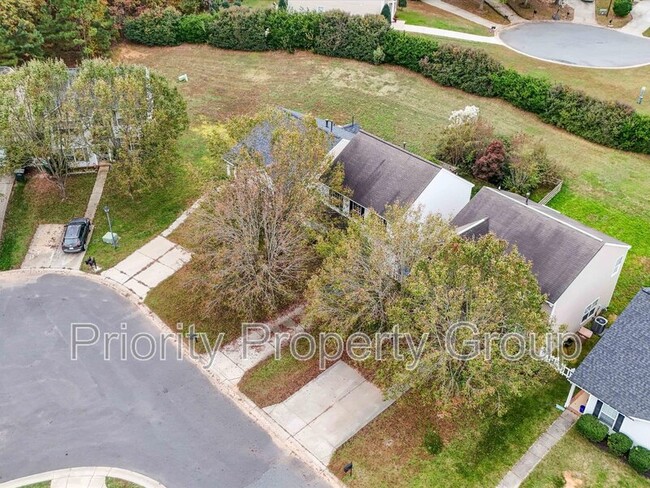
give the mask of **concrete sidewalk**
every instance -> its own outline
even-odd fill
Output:
[[[99,467],[78,467],[51,471],[25,477],[0,484],[0,488],[21,488],[51,481],[51,488],[106,488],[105,478],[110,477],[128,481],[144,488],[166,488],[162,484],[144,475],[128,470],[119,468]]]
[[[534,443],[517,463],[504,477],[499,484],[497,488],[518,488],[521,484],[534,469],[537,465],[560,439],[568,432],[577,420],[579,416],[567,409],[553,423]]]
[[[493,27],[493,26],[498,28],[501,24],[496,24],[484,18],[463,9],[442,1],[443,0],[422,0],[422,2],[429,5],[448,12],[482,26],[489,28]]]
[[[180,246],[161,236],[157,236],[115,266],[101,273],[105,277],[123,285],[142,299],[146,297],[150,290],[172,275],[191,260],[191,254]]]
[[[3,230],[4,220],[9,201],[10,196],[13,188],[14,182],[14,174],[0,176],[0,239],[2,238],[2,234]]]
[[[643,32],[649,28],[650,28],[650,0],[642,0],[637,2],[636,2],[631,13],[632,17],[633,17],[631,21],[620,29],[619,30],[626,33],[635,35],[642,36]]]
[[[453,31],[407,24],[403,21],[399,20],[393,24],[393,29],[400,31],[450,38],[489,44],[504,45],[498,37],[493,37],[476,35]]]
[[[340,360],[283,402],[264,408],[264,411],[323,464],[327,466],[336,449],[353,436],[361,429],[392,404],[394,400],[385,400],[381,391],[362,376],[359,372]]]

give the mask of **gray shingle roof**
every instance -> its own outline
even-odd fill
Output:
[[[588,227],[553,210],[530,201],[527,206],[524,197],[484,187],[459,213],[453,220],[453,224],[460,228],[487,218],[488,222],[468,229],[464,235],[475,237],[485,234],[488,230],[512,245],[516,245],[520,253],[532,263],[532,269],[538,280],[543,293],[547,294],[550,302],[554,303],[600,250],[605,243],[624,244],[619,241]]]
[[[364,131],[360,130],[337,157],[334,161],[342,163],[344,170],[344,185],[352,191],[352,199],[367,208],[372,208],[382,216],[388,205],[399,202],[407,205],[413,203],[440,171],[440,167],[406,150],[387,142]]]
[[[650,421],[650,288],[645,288],[638,293],[628,306],[572,375],[571,380],[575,384],[626,416]]]
[[[254,155],[258,155],[267,166],[272,163],[272,148],[273,132],[274,128],[268,121],[264,121],[253,128],[249,135],[227,152],[223,159],[229,162],[233,162],[244,148]],[[354,130],[358,130],[358,125],[352,124],[342,127],[332,123],[326,127],[326,119],[316,119],[317,127],[329,134],[328,144],[330,150],[343,139],[349,140],[355,136]],[[299,127],[303,126],[302,125],[303,114],[294,111],[283,109],[288,115],[286,123],[292,123]]]

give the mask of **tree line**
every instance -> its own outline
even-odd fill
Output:
[[[167,6],[171,6],[186,14],[210,10],[213,0],[3,0],[0,4],[0,65],[16,66],[31,59],[38,59],[52,57],[74,62],[80,59],[106,55],[119,34],[124,20],[128,17],[135,16],[149,9]]]

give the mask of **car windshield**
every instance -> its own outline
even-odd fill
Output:
[[[69,225],[66,230],[64,240],[67,243],[75,243],[79,238],[81,231],[81,225],[75,225]]]

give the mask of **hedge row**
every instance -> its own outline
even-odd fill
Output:
[[[578,90],[506,69],[484,51],[448,44],[440,45],[434,40],[393,31],[382,16],[351,16],[342,12],[306,13],[293,13],[282,10],[259,10],[233,6],[213,14],[182,15],[172,8],[150,11],[125,22],[124,35],[128,40],[148,45],[176,45],[182,42],[207,43],[219,48],[255,51],[280,50],[288,51],[307,50],[320,54],[377,63],[376,51],[381,48],[384,61],[420,73],[445,86],[457,88],[476,95],[501,98],[522,109],[537,114],[542,120],[588,140],[613,148],[650,154],[650,116],[638,114],[631,106],[599,100]]]
[[[589,440],[596,443],[601,442],[607,439],[607,444],[610,451],[615,455],[621,457],[627,456],[628,462],[632,468],[642,474],[650,473],[650,450],[640,446],[633,446],[633,442],[627,435],[617,432],[609,434],[609,428],[598,420],[598,418],[590,414],[584,414],[578,420],[576,426],[577,430],[585,437]]]

